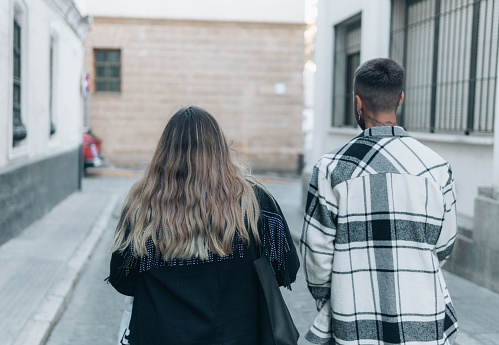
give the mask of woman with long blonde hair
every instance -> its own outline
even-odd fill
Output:
[[[279,285],[288,287],[295,279],[299,261],[285,219],[275,199],[237,163],[215,118],[200,107],[189,107],[178,110],[166,125],[150,164],[144,175],[131,189],[125,203],[116,229],[111,260],[109,281],[118,292],[134,298],[128,340],[131,345],[183,345],[258,345],[258,282],[253,266],[261,246],[265,249],[274,268]]]

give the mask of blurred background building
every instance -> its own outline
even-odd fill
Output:
[[[361,62],[378,57],[391,57],[403,65],[406,71],[404,104],[399,111],[399,123],[416,138],[443,156],[453,167],[456,183],[460,229],[453,256],[446,268],[499,292],[499,228],[497,224],[499,220],[499,124],[496,117],[499,107],[498,71],[499,0],[354,0],[350,1],[332,0],[318,0],[317,34],[315,45],[315,60],[317,65],[313,141],[311,157],[304,171],[304,186],[306,186],[314,163],[323,154],[343,144],[359,133],[353,114],[352,86],[353,74]]]
[[[14,236],[78,188],[81,178],[81,133],[83,121],[83,112],[81,92],[81,77],[83,69],[84,39],[89,28],[89,21],[80,14],[79,7],[71,0],[1,0],[0,5],[0,199],[0,245]]]
[[[305,0],[242,0],[238,1],[218,0],[209,1],[199,0],[172,1],[146,0],[141,2],[116,0],[86,0],[86,10],[93,18],[93,27],[86,41],[85,68],[91,75],[93,88],[89,107],[91,115],[86,125],[91,127],[93,133],[102,139],[104,154],[108,163],[116,167],[143,168],[150,158],[163,128],[170,117],[179,107],[193,105],[201,106],[214,115],[220,123],[233,147],[255,172],[295,172],[302,169],[304,137],[302,132],[303,102],[303,74],[305,62]]]

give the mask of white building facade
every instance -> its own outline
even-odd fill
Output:
[[[83,41],[89,28],[89,23],[72,0],[7,0],[0,2],[0,48],[0,86],[0,201],[2,212],[0,219],[0,244],[9,239],[78,188],[81,180],[80,165],[83,112],[81,94],[81,79],[83,68]]]
[[[353,118],[352,84],[353,74],[360,63],[373,58],[390,56],[406,68],[405,101],[398,114],[400,124],[414,137],[437,152],[451,164],[455,176],[460,228],[459,240],[456,244],[461,262],[448,266],[461,274],[491,288],[499,289],[499,282],[490,277],[498,274],[483,268],[474,274],[477,265],[499,260],[499,235],[497,224],[499,213],[497,194],[499,186],[499,121],[496,121],[499,108],[498,66],[499,62],[499,0],[480,1],[420,0],[319,0],[315,57],[317,66],[315,91],[314,139],[311,157],[305,169],[304,182],[308,179],[313,166],[321,155],[345,143],[360,132]],[[488,215],[482,213],[489,206]],[[479,251],[482,258],[475,257]]]

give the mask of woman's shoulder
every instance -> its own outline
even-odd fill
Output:
[[[264,197],[268,193],[266,190],[266,189],[258,180],[254,179],[249,179],[246,181],[248,181],[252,188],[254,192],[257,197]]]
[[[261,210],[277,214],[281,214],[280,208],[276,200],[267,188],[260,182],[256,180],[252,180],[250,183],[252,187],[256,197]]]
[[[260,205],[265,204],[263,205],[275,203],[275,200],[272,195],[262,183],[255,179],[250,179],[252,180],[248,180],[251,186]]]

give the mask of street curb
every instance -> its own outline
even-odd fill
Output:
[[[83,269],[94,249],[97,242],[106,228],[111,217],[116,204],[118,200],[118,194],[113,194],[93,225],[87,236],[77,249],[73,257],[68,261],[63,273],[63,277],[46,296],[44,300],[39,307],[37,312],[27,321],[22,334],[13,345],[44,345],[48,339],[49,335],[63,313],[65,309]]]

